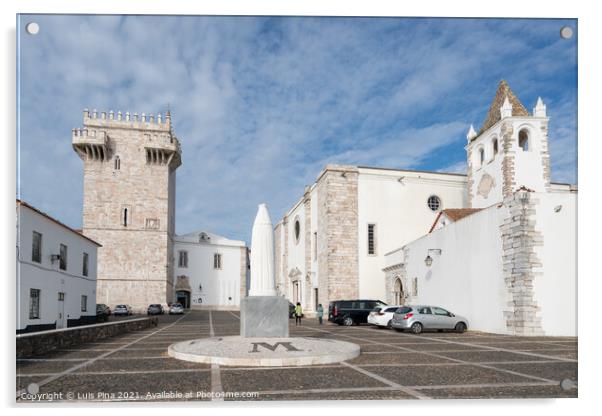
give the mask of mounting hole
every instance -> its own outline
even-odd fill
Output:
[[[27,24],[25,28],[27,33],[31,35],[37,35],[39,31],[39,26],[38,24],[34,22],[31,22]]]
[[[572,38],[573,34],[573,32],[572,28],[568,26],[565,26],[561,28],[560,33],[561,38],[565,39],[569,39]]]

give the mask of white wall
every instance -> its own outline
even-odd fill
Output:
[[[536,229],[543,233],[543,247],[536,247],[536,253],[543,265],[543,275],[534,279],[535,298],[540,308],[539,314],[542,318],[542,327],[546,335],[554,335],[577,336],[577,272],[576,268],[577,242],[577,193],[553,193],[533,195],[540,201],[536,209]],[[555,212],[555,208],[561,206],[560,212]]]
[[[407,245],[408,252],[406,260],[407,279],[410,295],[412,287],[411,283],[414,278],[418,277],[418,296],[410,300],[411,304],[427,304],[439,306],[468,319],[470,328],[495,333],[507,333],[503,314],[507,293],[502,274],[501,236],[499,227],[507,213],[506,208],[494,206],[471,215],[423,237]],[[433,260],[432,267],[427,267],[424,260],[429,253],[428,249],[441,249],[441,255],[430,253]]]
[[[191,289],[191,307],[204,306],[236,309],[240,307],[241,259],[241,248],[245,245],[227,245],[207,243],[184,242],[177,236],[174,245],[175,277],[183,275],[188,276]],[[188,267],[179,267],[179,254],[181,250],[188,251]],[[214,269],[214,253],[220,253],[222,257],[222,269]],[[202,291],[198,288],[202,285]]]
[[[17,209],[17,323],[17,330],[25,329],[29,325],[39,325],[54,324],[58,319],[59,308],[58,293],[65,292],[64,311],[67,320],[78,319],[83,316],[96,316],[96,308],[97,246],[79,234],[64,227],[25,206],[21,205]],[[40,319],[29,319],[30,293],[31,288],[40,290]],[[33,230],[42,234],[41,263],[31,261]],[[67,256],[67,270],[59,270],[59,261],[51,262],[50,255],[59,253],[59,244],[64,244],[68,247]],[[88,276],[83,276],[83,252],[88,253]],[[81,295],[87,295],[87,311],[81,312]]]
[[[384,264],[384,254],[427,234],[439,213],[431,211],[427,205],[428,196],[435,195],[440,197],[443,208],[466,208],[466,177],[462,175],[452,175],[411,171],[381,170],[361,167],[358,182],[358,221],[359,297],[364,298],[386,300],[385,277],[382,271]],[[367,226],[371,223],[376,224],[376,255],[368,255]],[[402,184],[398,180],[403,177]]]
[[[286,242],[288,249],[288,269],[285,278],[289,280],[288,285],[288,290],[286,296],[291,302],[294,302],[293,287],[292,283],[288,274],[296,268],[301,272],[299,276],[299,291],[303,308],[307,308],[307,300],[305,295],[306,291],[306,278],[307,272],[305,264],[305,236],[306,226],[311,228],[311,224],[306,224],[305,217],[305,205],[302,201],[292,209],[288,215],[288,238]],[[295,222],[298,218],[300,225],[300,232],[298,241],[295,237]]]

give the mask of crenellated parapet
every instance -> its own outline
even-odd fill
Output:
[[[97,161],[104,162],[110,160],[114,151],[111,138],[120,137],[129,140],[143,141],[142,146],[145,151],[146,163],[150,165],[168,165],[172,170],[181,165],[181,149],[179,141],[173,132],[172,126],[171,115],[169,111],[164,115],[160,113],[156,114],[135,113],[116,111],[101,111],[84,109],[83,114],[83,128],[73,129],[72,143],[74,149],[84,161]]]

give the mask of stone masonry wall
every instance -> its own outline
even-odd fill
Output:
[[[501,143],[503,151],[502,170],[502,193],[503,197],[511,196],[516,185],[515,178],[515,152],[512,148],[512,141],[513,127],[512,122],[508,121],[501,124]]]
[[[327,165],[317,182],[318,192],[318,239],[318,267],[320,271],[319,286],[319,302],[326,306],[331,300],[357,298],[359,294],[358,255],[358,168],[351,166]]]
[[[303,305],[304,311],[310,312],[315,310],[312,300],[312,290],[311,267],[312,256],[311,249],[311,244],[312,240],[311,235],[311,205],[310,188],[307,186],[304,196],[304,210],[305,214],[304,223],[304,228],[305,234],[304,238],[305,242],[304,249],[304,264],[306,273],[305,292],[304,297],[305,301],[305,305]]]
[[[503,203],[507,206],[509,213],[500,227],[502,240],[502,260],[504,281],[508,292],[507,301],[507,308],[504,312],[507,327],[509,332],[516,335],[543,335],[541,324],[541,318],[537,316],[539,308],[534,298],[534,279],[543,277],[542,264],[535,252],[534,248],[543,245],[543,238],[540,232],[536,230],[536,210],[538,202],[533,193],[527,190],[519,190],[505,198]]]

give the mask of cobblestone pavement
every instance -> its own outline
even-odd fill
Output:
[[[577,338],[559,337],[521,337],[472,332],[462,334],[435,332],[415,335],[367,326],[343,327],[326,322],[320,327],[314,319],[304,319],[302,325],[297,327],[291,319],[291,336],[306,336],[337,339],[353,342],[360,345],[362,352],[358,358],[338,364],[298,367],[271,368],[229,367],[180,361],[167,356],[167,347],[174,342],[212,336],[238,335],[239,331],[239,313],[221,311],[193,311],[181,316],[161,316],[158,327],[119,336],[30,359],[17,360],[17,402],[57,400],[100,401],[209,400],[377,400],[456,398],[506,398],[577,397],[577,388],[560,389],[560,380],[567,379],[577,382]]]

